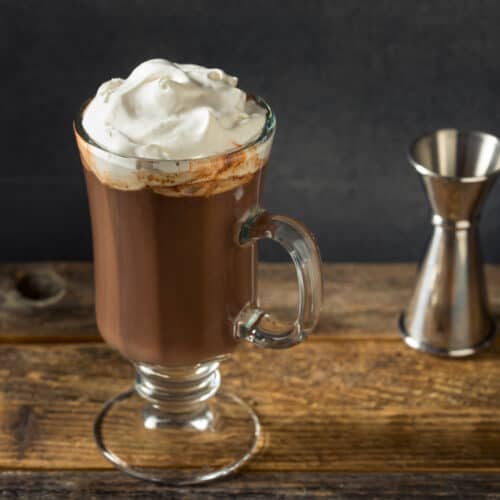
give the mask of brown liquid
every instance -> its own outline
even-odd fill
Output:
[[[252,245],[242,248],[235,242],[237,223],[247,211],[258,205],[261,188],[262,169],[258,171],[248,183],[230,191],[208,197],[175,197],[163,196],[148,189],[136,191],[124,191],[111,188],[100,182],[91,171],[84,169],[91,213],[93,237],[96,290],[96,312],[98,327],[104,339],[130,360],[166,366],[192,364],[229,353],[237,346],[233,333],[234,319],[245,305],[253,300],[256,294],[255,281],[256,248]]]

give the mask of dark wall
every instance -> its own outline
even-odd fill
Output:
[[[325,260],[373,261],[417,259],[428,235],[428,210],[418,179],[406,161],[406,146],[417,134],[436,127],[454,126],[500,133],[500,5],[498,1],[393,0],[387,1],[241,0],[237,1],[135,0],[40,1],[0,0],[0,34],[1,88],[3,92],[0,143],[3,156],[0,172],[0,209],[2,241],[0,259],[16,260],[89,258],[91,254],[89,225],[84,187],[71,129],[71,120],[82,101],[93,94],[100,82],[115,76],[125,77],[142,60],[155,57],[220,67],[240,77],[241,87],[265,97],[276,110],[279,125],[266,186],[265,205],[271,210],[300,218],[316,233]],[[500,261],[500,184],[491,196],[484,217],[483,232],[486,257]],[[272,248],[265,246],[264,258],[282,257]]]

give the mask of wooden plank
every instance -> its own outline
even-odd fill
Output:
[[[15,342],[34,341],[39,342],[100,340],[95,324],[92,267],[88,262],[49,262],[45,263],[0,263],[0,342]]]
[[[316,336],[327,335],[336,338],[376,338],[397,339],[397,321],[400,314],[409,302],[414,287],[417,274],[417,265],[410,263],[387,264],[345,263],[339,264],[325,263],[323,267],[324,287],[324,301],[320,322],[315,332]],[[261,263],[259,270],[259,292],[262,304],[283,318],[290,318],[295,311],[296,297],[296,288],[294,271],[291,265],[280,263]],[[486,270],[491,310],[496,319],[500,319],[500,265],[487,265]]]
[[[188,497],[221,498],[237,495],[242,498],[269,497],[341,497],[428,498],[435,497],[500,498],[499,476],[481,473],[500,473],[500,344],[474,359],[459,361],[442,360],[411,351],[398,340],[396,318],[409,299],[414,284],[415,266],[410,264],[377,265],[363,264],[325,265],[325,306],[319,328],[306,344],[286,352],[267,352],[243,344],[236,356],[223,366],[224,386],[250,402],[260,416],[264,430],[259,452],[237,477],[200,488],[169,489],[130,479],[116,472],[96,451],[91,434],[92,421],[104,401],[131,384],[132,368],[101,343],[89,343],[99,338],[93,315],[92,269],[89,263],[0,264],[0,343],[0,417],[0,480],[1,498],[80,498],[94,495],[100,498]],[[262,303],[283,318],[290,318],[295,306],[295,276],[290,265],[262,264],[259,272]],[[500,311],[500,266],[488,266],[491,305],[497,319]],[[139,450],[147,461],[169,467],[168,460],[149,449]],[[53,298],[37,296],[36,286],[48,279]],[[125,445],[133,454],[139,449],[122,431]],[[61,295],[50,281],[51,274],[66,291]],[[204,463],[204,456],[193,456],[193,465]],[[447,472],[452,474],[414,475],[418,472]],[[24,292],[34,297],[21,298]]]
[[[0,342],[97,341],[99,337],[94,321],[92,270],[90,263],[32,263],[0,264]],[[415,281],[415,264],[324,264],[325,295],[322,316],[315,335],[331,335],[337,338],[395,338],[397,317],[409,300]],[[291,319],[295,313],[296,301],[296,287],[294,271],[290,264],[261,263],[260,268],[260,295],[262,304],[274,312],[282,319]],[[54,275],[62,281],[65,291],[61,298],[53,301],[27,300],[19,289],[22,278],[39,273]],[[500,266],[489,266],[487,270],[490,285],[492,309],[500,317]]]
[[[265,473],[243,472],[225,480],[201,486],[173,488],[135,480],[117,472],[96,471],[84,473],[77,471],[17,472],[0,472],[0,489],[4,500],[20,500],[36,498],[40,500],[79,500],[83,498],[116,499],[142,499],[146,498],[165,499],[184,498],[213,500],[231,498],[245,499],[268,498],[338,498],[431,499],[468,498],[493,500],[500,498],[500,475],[484,474],[475,475],[455,474],[358,474],[300,473]]]
[[[264,433],[259,452],[246,467],[246,471],[425,472],[500,472],[500,343],[474,359],[458,361],[443,360],[409,350],[401,342],[345,339],[334,342],[325,337],[318,337],[288,351],[265,351],[246,344],[222,369],[225,390],[232,390],[251,403],[261,417]],[[0,345],[0,469],[62,469],[87,470],[106,469],[111,466],[97,453],[91,435],[92,422],[103,402],[131,384],[132,368],[103,344],[55,344],[50,346],[30,345]],[[169,467],[168,460],[128,438],[125,427],[118,430],[129,453],[141,453],[147,462]],[[192,456],[193,465],[204,463],[204,456]]]

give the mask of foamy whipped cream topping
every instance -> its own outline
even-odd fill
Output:
[[[82,124],[88,135],[98,144],[109,151],[120,155],[151,159],[170,159],[177,160],[202,158],[233,150],[258,138],[262,132],[266,119],[266,111],[237,87],[238,79],[219,69],[213,69],[191,64],[176,64],[163,59],[154,59],[145,62],[136,67],[127,79],[114,78],[102,84],[84,112]]]

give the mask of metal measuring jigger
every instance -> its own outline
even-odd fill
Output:
[[[442,129],[420,137],[410,146],[409,159],[422,178],[433,213],[432,221],[434,231],[421,267],[415,291],[408,308],[400,317],[399,326],[405,341],[410,347],[442,356],[457,357],[472,355],[489,344],[495,332],[495,322],[489,311],[486,286],[478,234],[479,215],[483,203],[500,169],[500,140],[494,136],[480,132],[465,132],[453,129]]]

